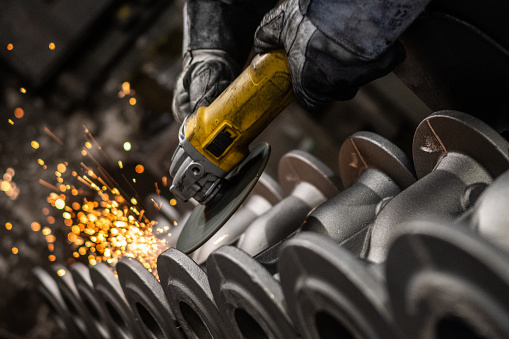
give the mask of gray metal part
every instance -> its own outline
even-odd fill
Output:
[[[237,247],[251,255],[255,255],[276,243],[300,227],[300,226],[312,208],[307,202],[294,196],[288,196],[275,206],[252,222],[240,238]]]
[[[386,275],[391,304],[395,319],[407,337],[418,338],[448,338],[452,337],[477,338],[507,338],[509,334],[509,324],[507,320],[509,312],[509,295],[506,293],[509,285],[509,257],[507,252],[501,250],[488,241],[471,232],[466,225],[455,225],[441,220],[439,221],[421,221],[408,224],[392,244],[386,263]]]
[[[481,195],[472,209],[472,213],[468,221],[473,229],[477,231],[482,236],[488,239],[507,251],[509,251],[509,229],[508,225],[509,215],[509,171],[506,171],[495,180]]]
[[[268,201],[272,205],[276,204],[283,199],[283,192],[278,182],[271,176],[265,172],[261,175],[257,185],[252,189],[251,196],[257,195],[262,197]]]
[[[256,219],[246,230],[239,240],[237,247],[252,255],[257,254],[284,238],[300,227],[311,210],[339,193],[342,186],[339,178],[331,169],[309,153],[295,150],[286,154],[280,159],[278,171],[279,181],[283,191],[289,195],[268,211]]]
[[[361,176],[358,181],[333,198],[322,204],[318,207],[306,218],[306,222],[302,226],[302,231],[307,231],[323,235],[333,240],[339,245],[357,255],[361,254],[370,223],[374,220],[379,211],[381,202],[385,199],[396,196],[400,192],[400,188],[386,175],[378,170],[369,168]]]
[[[210,239],[190,255],[198,264],[203,264],[206,260],[212,251],[224,245],[230,245],[236,242],[249,225],[257,218],[266,212],[277,203],[282,200],[282,192],[278,183],[270,176],[264,172],[251,192],[245,203],[233,215],[218,232],[213,235]]]
[[[126,299],[120,283],[110,268],[105,263],[100,263],[90,267],[90,276],[103,307],[104,313],[114,332],[115,337],[121,339],[142,339],[147,337],[139,326],[135,317]]]
[[[486,170],[492,177],[496,177],[506,171],[509,167],[509,143],[498,133],[485,123],[470,115],[455,111],[440,111],[434,113],[419,124],[414,135],[413,146],[412,150],[417,177],[421,178],[433,170],[442,157],[449,153],[461,153],[469,156],[484,166]]]
[[[360,131],[355,133],[342,143],[339,155],[339,170],[344,187],[347,188],[354,184],[364,172],[369,168],[379,170],[384,173],[402,189],[406,188],[415,182],[415,173],[413,165],[411,161],[401,149],[388,140],[375,133],[364,131]]]
[[[384,261],[387,255],[388,246],[401,227],[404,222],[422,218],[441,217],[450,220],[454,220],[463,214],[476,201],[471,201],[469,194],[473,188],[486,187],[492,179],[482,166],[469,157],[459,154],[450,153],[444,157],[433,171],[399,194],[388,202],[379,214],[371,227],[370,237],[366,240],[369,245],[365,254],[368,260],[378,263]]]
[[[355,256],[332,241],[319,235],[306,232],[296,236],[284,245],[281,251],[279,263],[279,270],[281,283],[290,315],[304,338],[320,338],[333,333],[339,337],[354,338],[400,338],[399,334],[395,328],[388,306],[388,297],[384,281],[379,278],[366,263],[361,261]]]
[[[475,117],[457,111],[441,111],[433,114],[420,123],[414,135],[413,146],[414,163],[419,181],[388,202],[375,221],[366,241],[363,256],[374,262],[382,262],[386,259],[388,245],[400,228],[402,223],[410,220],[438,216],[448,219],[455,219],[459,217],[473,205],[481,192],[492,182],[492,178],[498,176],[509,168],[509,143],[490,127]]]
[[[58,326],[66,333],[69,338],[85,338],[84,333],[82,333],[75,323],[74,318],[66,305],[55,280],[47,271],[40,267],[35,267],[32,271],[33,276],[38,280],[38,291],[53,312],[54,318]]]
[[[317,158],[306,152],[298,150],[294,150],[284,155],[279,162],[278,173],[278,179],[282,189],[285,194],[290,194],[299,183],[306,182],[314,186],[328,198],[332,197],[339,193],[342,187],[339,177],[326,165]]]
[[[271,209],[273,207],[266,200],[258,196],[253,196],[238,210],[235,213],[218,232],[213,235],[210,239],[194,252],[190,256],[199,264],[204,264],[211,252],[224,245],[230,245],[238,241],[241,236],[251,224],[255,220],[261,215]]]
[[[280,285],[267,270],[247,254],[233,246],[224,246],[212,253],[207,261],[207,273],[211,289],[218,307],[221,311],[224,319],[230,326],[233,336],[237,338],[269,338],[273,339],[284,338],[297,338],[298,334],[288,315],[288,311]]]
[[[95,292],[88,267],[79,262],[72,265],[69,270],[75,283],[76,289],[84,304],[88,312],[87,313],[89,318],[85,318],[85,322],[91,327],[95,327],[98,334],[98,338],[111,339],[113,331],[110,332],[104,311],[100,304],[100,300]]]
[[[75,283],[69,270],[64,265],[58,264],[51,265],[51,272],[58,286],[64,301],[68,306],[69,311],[73,318],[75,323],[82,333],[84,333],[85,337],[100,337],[100,333],[95,325],[92,317],[78,292]],[[56,272],[62,272],[63,269],[64,274]]]
[[[186,338],[179,330],[179,326],[166,300],[162,287],[153,275],[140,262],[133,258],[124,257],[118,262],[117,267],[118,277],[126,298],[132,310],[139,325],[145,332],[147,338]]]
[[[370,224],[375,218],[388,200],[415,182],[415,178],[413,166],[407,156],[396,146],[391,142],[375,133],[367,132],[357,132],[343,142],[339,154],[339,167],[343,184],[346,188],[344,191],[316,208],[308,217],[302,227],[302,231],[310,231],[324,235],[332,239],[344,248],[357,255],[362,253]]]
[[[159,256],[157,262],[161,283],[167,299],[176,317],[185,333],[188,338],[209,338],[220,339],[230,337],[230,331],[226,326],[216,306],[209,284],[206,273],[190,258],[185,254],[175,249],[171,248]]]

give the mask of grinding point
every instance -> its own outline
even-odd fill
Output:
[[[267,164],[270,152],[270,146],[267,144],[261,144],[254,147],[244,161],[234,170],[226,176],[225,181],[221,189],[215,197],[206,205],[199,205],[194,209],[183,228],[177,243],[177,249],[185,253],[190,253],[206,242],[215,232],[217,232],[236,211],[247,197],[257,182]]]

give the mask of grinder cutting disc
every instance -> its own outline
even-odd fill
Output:
[[[240,165],[226,176],[222,187],[216,196],[207,205],[199,205],[194,209],[183,228],[176,245],[177,249],[187,254],[195,250],[204,243],[218,230],[219,230],[240,206],[252,190],[266,166],[270,152],[270,145],[263,143],[252,148],[250,153]]]

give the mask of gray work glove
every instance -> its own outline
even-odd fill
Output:
[[[186,53],[183,64],[184,68],[177,80],[175,87],[173,101],[173,114],[175,119],[180,123],[190,114],[194,112],[200,107],[205,106],[209,106],[218,95],[222,93],[231,82],[236,78],[239,73],[239,66],[231,59],[227,53],[221,50],[213,49],[203,49],[190,51]]]
[[[266,14],[255,33],[255,49],[257,53],[284,48],[287,53],[289,65],[292,72],[293,85],[297,99],[311,111],[315,111],[321,108],[332,100],[347,100],[354,97],[359,87],[371,81],[387,74],[398,64],[403,61],[405,56],[403,46],[398,42],[394,43],[382,53],[374,58],[369,58],[355,54],[340,44],[342,37],[332,39],[319,30],[305,14],[308,6],[311,1],[301,0],[299,5],[299,0],[287,0]],[[349,32],[344,32],[347,37]]]

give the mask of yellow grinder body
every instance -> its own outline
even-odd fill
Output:
[[[207,204],[216,194],[222,186],[222,180],[249,154],[249,145],[293,99],[291,75],[285,51],[275,51],[256,56],[251,63],[228,88],[207,107],[202,107],[185,119],[179,134],[179,146],[173,155],[170,173],[174,179],[170,190],[183,201],[193,198],[202,204]]]
[[[208,107],[202,107],[186,120],[184,129],[186,139],[202,154],[212,163],[226,172],[231,171],[247,155],[249,145],[290,102],[293,98],[291,75],[284,51],[275,51],[255,57],[248,68]]]

